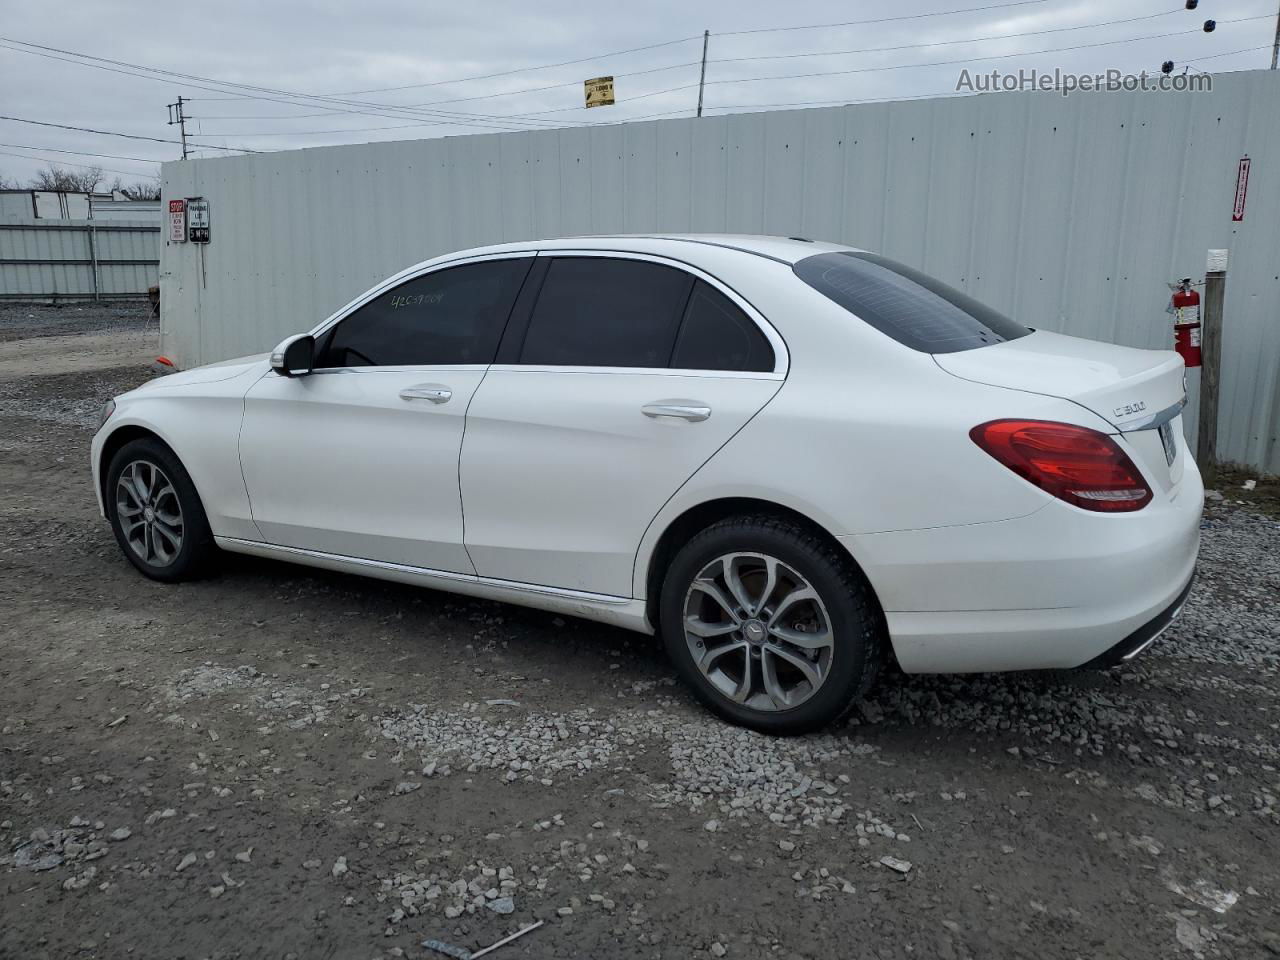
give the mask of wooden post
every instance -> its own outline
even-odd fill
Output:
[[[87,220],[85,228],[90,253],[93,287],[93,301],[98,301],[100,297],[99,265],[96,250],[96,222],[92,220]]]
[[[704,30],[703,45],[701,64],[700,78],[698,90],[698,99],[696,116],[700,118],[703,114],[703,99],[709,39],[709,30]]]
[[[1203,471],[1217,463],[1217,437],[1222,336],[1226,278],[1227,256],[1226,250],[1211,250],[1209,255],[1206,273],[1201,345],[1202,361],[1198,430],[1196,451],[1198,464]]]

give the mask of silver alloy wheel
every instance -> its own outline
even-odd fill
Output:
[[[812,697],[828,678],[835,644],[830,618],[818,592],[794,569],[766,554],[741,552],[723,555],[705,566],[689,586],[684,603],[684,632],[691,656],[706,679],[729,700],[755,710],[774,712],[794,708]]]
[[[162,469],[150,461],[138,460],[128,464],[120,474],[116,487],[116,508],[118,520],[125,539],[135,554],[145,562],[156,567],[169,566],[181,551],[184,528],[183,517],[176,489]]]

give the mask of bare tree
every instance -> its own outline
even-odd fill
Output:
[[[136,180],[133,184],[120,188],[131,200],[161,200],[161,184],[158,179]]]
[[[159,178],[145,178],[137,180],[130,184],[126,184],[121,177],[117,176],[105,189],[113,193],[118,192],[123,193],[129,200],[161,200],[161,186]]]
[[[20,188],[16,180],[9,179],[2,175],[0,175],[0,190],[16,189]]]
[[[104,179],[103,171],[97,167],[87,167],[77,173],[52,164],[45,169],[38,171],[30,184],[32,189],[56,191],[81,192],[92,193]]]

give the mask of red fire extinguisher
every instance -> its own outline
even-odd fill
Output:
[[[1175,349],[1182,357],[1187,368],[1201,366],[1201,340],[1200,295],[1192,286],[1192,280],[1186,277],[1175,287],[1172,297],[1172,311],[1175,317],[1174,326]]]

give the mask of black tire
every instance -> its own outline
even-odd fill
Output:
[[[138,570],[151,579],[166,582],[175,582],[197,578],[207,572],[217,551],[202,504],[186,469],[166,445],[154,438],[139,438],[127,443],[114,455],[108,468],[104,488],[104,503],[116,540],[125,556]],[[171,486],[180,509],[181,543],[170,557],[158,556],[152,561],[142,555],[126,534],[120,510],[120,476],[135,464],[149,465],[158,469]],[[172,504],[166,499],[167,515],[172,515]]]
[[[660,596],[660,628],[667,651],[682,678],[710,710],[732,723],[770,734],[795,735],[823,728],[847,715],[870,688],[882,664],[887,636],[883,615],[867,581],[848,556],[804,526],[778,517],[764,515],[729,518],[704,529],[679,550],[665,573]],[[767,554],[794,570],[818,593],[830,624],[832,639],[830,658],[825,679],[807,699],[788,709],[757,709],[732,701],[699,669],[685,632],[685,598],[695,577],[717,558],[737,552]]]

